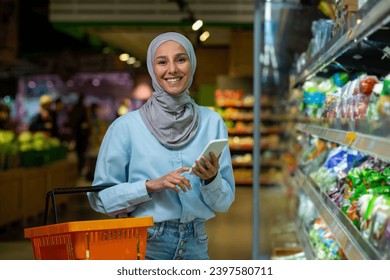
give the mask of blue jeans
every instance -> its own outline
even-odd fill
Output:
[[[145,259],[150,260],[209,260],[208,251],[208,237],[205,231],[205,221],[197,219],[189,223],[181,223],[177,220],[173,221],[167,221],[159,223],[155,223],[154,226],[148,228],[148,233],[146,255]]]

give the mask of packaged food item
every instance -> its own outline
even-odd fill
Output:
[[[379,242],[378,247],[379,252],[381,252],[383,259],[390,259],[390,218],[388,218],[385,224],[382,236]]]
[[[380,244],[381,241],[384,235],[386,227],[386,224],[390,218],[390,207],[387,205],[380,205],[375,211],[372,218],[370,235],[369,238],[370,241],[374,246],[379,248]],[[390,240],[387,241],[390,242]],[[383,253],[385,252],[380,252]]]
[[[324,93],[319,90],[319,86],[317,82],[315,81],[306,81],[303,86],[304,93],[303,94],[303,110],[307,116],[312,117],[320,117],[322,114],[322,110],[323,106],[326,96]]]
[[[370,96],[369,104],[367,110],[366,115],[366,119],[370,121],[378,121],[380,120],[379,109],[378,110],[379,105],[379,101],[380,95],[382,91],[383,86],[383,82],[379,81],[374,85],[372,93]]]
[[[366,115],[367,109],[369,105],[371,95],[373,91],[374,86],[378,81],[377,77],[364,74],[358,77],[357,85],[355,83],[353,102],[354,105],[353,110],[354,110],[352,119],[366,119]]]
[[[379,98],[378,105],[378,111],[381,116],[386,118],[390,117],[390,74],[388,74],[385,78],[383,82],[383,86],[381,94]]]

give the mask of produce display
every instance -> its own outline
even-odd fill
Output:
[[[321,154],[317,152],[317,157],[312,157],[309,162],[307,161],[307,157],[302,159],[305,164],[310,166],[310,161],[318,168],[311,168],[308,174],[316,183],[331,199],[350,220],[361,233],[385,258],[390,258],[390,233],[390,163],[378,159],[371,156],[367,156],[349,147],[343,146],[337,146],[329,150],[327,157],[323,160],[319,158]],[[318,144],[313,144],[311,151],[318,151]],[[318,167],[318,161],[323,163]],[[320,159],[315,162],[316,158]]]
[[[337,260],[346,259],[345,255],[339,244],[337,242],[322,218],[318,217],[313,224],[312,228],[309,233],[310,239],[312,243],[317,259],[322,260]]]
[[[354,75],[340,72],[327,79],[318,78],[314,78],[305,82],[302,88],[302,102],[300,107],[305,116],[316,118],[335,119],[345,119],[352,120],[361,119],[371,121],[378,121],[390,118],[390,74],[385,77],[379,77],[365,73]]]
[[[33,132],[27,131],[21,132],[18,136],[15,132],[2,130],[0,133],[0,170],[5,170],[13,168],[39,166],[58,160],[66,159],[67,153],[67,148],[62,144],[58,138],[48,136],[43,132]]]
[[[316,259],[323,260],[337,260],[346,258],[342,250],[331,232],[326,224],[320,216],[316,208],[311,200],[307,196],[303,191],[298,193],[298,199],[299,203],[298,208],[298,216],[309,238],[313,253],[315,254]]]

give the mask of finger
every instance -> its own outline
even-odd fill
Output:
[[[180,168],[176,170],[175,169],[175,173],[180,174],[184,172],[188,172],[190,169],[190,167],[182,167]]]
[[[187,178],[183,177],[184,180],[183,183],[187,188],[187,189],[192,190],[192,187],[189,180]]]
[[[205,167],[204,166],[204,162],[205,162],[204,160],[202,164],[200,161],[196,161],[195,164],[196,162],[196,166],[198,170],[198,171],[202,173],[206,171]]]
[[[177,186],[184,192],[188,191],[187,190],[187,189],[184,183],[182,182],[180,182]]]
[[[213,161],[206,160],[204,163],[204,171],[201,172],[204,172],[207,176],[211,175],[215,173],[215,169],[219,169],[218,168],[216,165],[218,165],[218,161],[217,160]],[[216,160],[215,154],[214,157]]]
[[[213,152],[211,152],[210,155],[213,163],[218,162],[220,157],[221,157],[221,153],[217,158]]]

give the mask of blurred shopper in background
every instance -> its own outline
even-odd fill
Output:
[[[54,119],[51,107],[53,100],[50,95],[41,95],[39,103],[39,110],[37,114],[32,118],[29,126],[29,130],[33,132],[41,131],[47,133],[50,137],[55,137],[58,135],[58,131],[57,126]]]
[[[131,107],[132,103],[130,99],[129,98],[126,98],[122,99],[118,108],[116,112],[117,116],[118,117],[119,117],[125,114],[130,111],[131,111]]]
[[[86,168],[87,151],[89,143],[90,129],[90,120],[87,106],[84,104],[85,98],[84,94],[81,93],[78,98],[78,100],[71,110],[69,114],[69,126],[72,132],[72,138],[75,142],[75,150],[77,155],[78,161],[78,171],[80,176],[85,176],[87,171]]]
[[[14,128],[11,125],[10,109],[9,106],[1,102],[0,103],[0,130],[10,130]]]
[[[57,128],[57,136],[61,141],[65,141],[67,139],[69,132],[66,126],[68,122],[68,116],[69,114],[65,108],[64,104],[61,98],[57,98],[54,102],[54,107],[52,110],[53,120]]]

